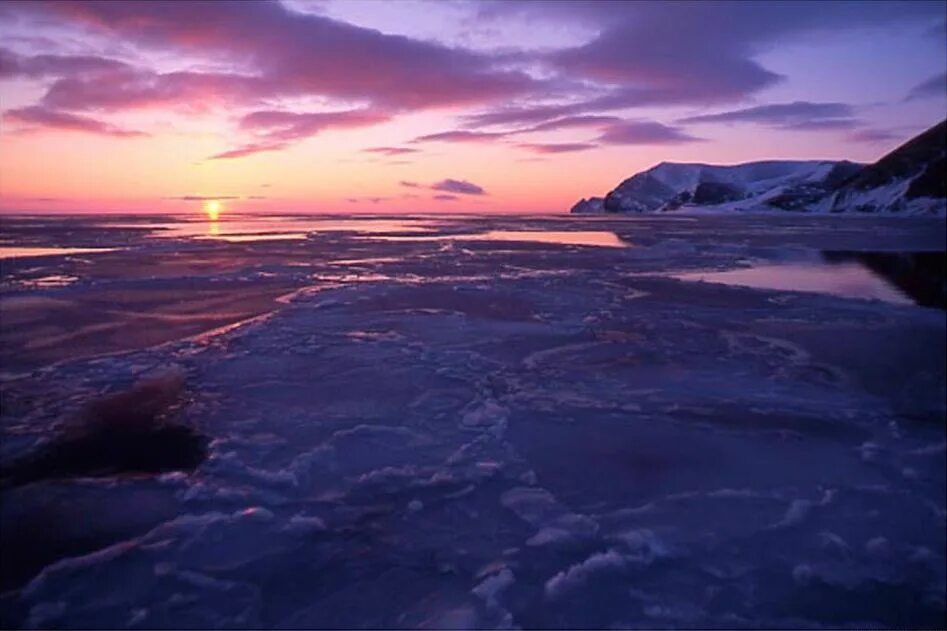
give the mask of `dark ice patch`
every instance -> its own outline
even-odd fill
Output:
[[[108,476],[132,473],[157,473],[169,471],[191,471],[207,457],[207,438],[188,425],[173,420],[174,414],[181,405],[184,391],[184,377],[177,372],[140,381],[127,391],[107,395],[88,404],[73,421],[67,423],[58,435],[36,452],[25,457],[2,473],[4,485],[21,485],[40,480],[84,476]]]

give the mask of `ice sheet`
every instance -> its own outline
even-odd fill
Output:
[[[88,338],[88,350],[55,362],[37,361],[0,379],[0,465],[35,451],[84,403],[161,369],[184,372],[188,397],[179,417],[211,438],[209,458],[191,474],[56,480],[5,490],[0,507],[0,543],[18,548],[17,566],[4,564],[3,626],[40,628],[339,627],[613,628],[618,627],[941,627],[945,618],[945,472],[945,315],[941,309],[813,293],[680,281],[671,274],[739,269],[749,262],[781,262],[825,251],[944,252],[944,220],[804,217],[621,219],[466,217],[427,221],[436,234],[481,234],[495,231],[608,231],[636,247],[612,248],[496,241],[362,239],[369,231],[310,233],[305,240],[234,243],[156,239],[121,228],[71,231],[87,241],[122,240],[125,250],[74,261],[4,263],[0,299],[49,318],[43,326],[66,326],[50,315],[80,305],[89,319],[104,317],[104,310],[218,314],[251,289],[270,297],[263,314],[239,325],[150,343],[145,339],[101,355],[106,339]],[[38,241],[61,228],[33,218],[17,235]],[[44,339],[32,316],[2,334]],[[67,287],[29,281],[53,275],[75,278]],[[112,313],[116,323],[144,320]]]

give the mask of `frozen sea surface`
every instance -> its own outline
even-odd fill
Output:
[[[745,216],[625,218],[520,217],[296,218],[214,226],[151,218],[3,218],[3,246],[115,250],[5,259],[2,263],[0,464],[6,466],[42,448],[60,423],[89,401],[167,369],[186,374],[187,397],[179,417],[211,438],[209,456],[194,472],[48,480],[4,487],[0,504],[0,626],[40,628],[312,628],[945,627],[945,464],[944,221],[912,218]],[[874,293],[843,291],[831,282],[716,282],[729,273],[771,277],[820,261],[871,286]]]

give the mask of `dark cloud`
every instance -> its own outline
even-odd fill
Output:
[[[652,121],[624,121],[607,127],[602,135],[597,138],[598,142],[609,144],[651,145],[688,143],[703,140],[690,135],[676,128]]]
[[[441,194],[437,195],[432,195],[431,199],[442,201],[456,201],[460,198],[456,196],[448,194]]]
[[[452,179],[448,178],[435,183],[430,186],[431,190],[445,191],[445,192],[468,195],[485,195],[486,191],[481,187],[468,181]]]
[[[355,197],[345,198],[348,203],[366,203],[378,204],[389,200],[394,198],[389,197],[377,196],[369,196],[365,197]]]
[[[217,196],[193,195],[184,195],[180,196],[174,196],[163,198],[168,200],[189,201],[218,201],[235,200],[242,199],[238,196],[227,195]]]
[[[36,129],[45,128],[61,130],[83,132],[119,138],[141,137],[147,135],[142,132],[124,129],[94,118],[55,110],[40,106],[28,106],[10,110],[3,115],[3,120],[25,126],[28,129]]]
[[[479,196],[488,194],[483,188],[477,185],[467,181],[448,178],[431,184],[424,184],[412,181],[403,180],[399,181],[399,185],[406,188],[419,189],[426,189],[445,192],[454,194],[473,195]]]
[[[389,156],[393,156],[419,152],[420,150],[415,148],[399,147],[373,147],[364,149],[362,152],[379,154]]]

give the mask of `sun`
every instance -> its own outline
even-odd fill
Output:
[[[208,217],[209,220],[213,221],[217,221],[219,218],[221,210],[221,203],[216,200],[209,200],[204,203],[204,211]]]

